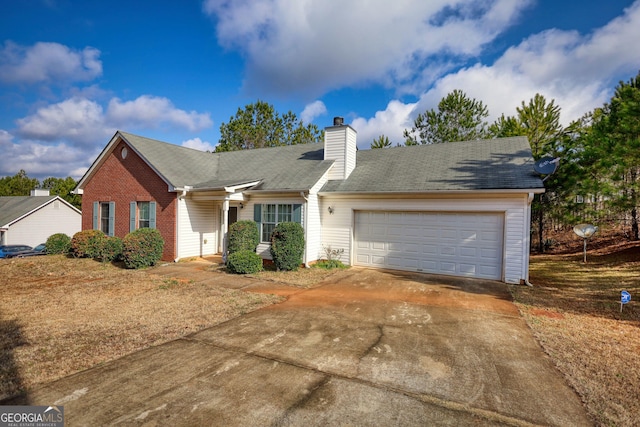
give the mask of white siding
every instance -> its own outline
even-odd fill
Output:
[[[304,221],[306,241],[305,263],[310,263],[323,257],[322,238],[321,213],[320,211],[321,205],[317,192],[324,186],[328,178],[328,172],[310,189],[307,202],[306,207],[303,211],[303,217],[307,220]]]
[[[58,199],[55,199],[51,202],[11,225],[5,235],[5,244],[25,244],[31,246],[35,246],[41,243],[45,243],[48,237],[57,233],[63,233],[71,237],[81,230],[82,217],[80,213]]]
[[[219,206],[213,201],[197,201],[187,198],[178,201],[178,258],[185,258],[199,256],[211,255],[217,253]]]
[[[322,244],[326,246],[330,245],[334,249],[345,249],[345,253],[342,258],[343,262],[353,264],[353,248],[354,236],[353,232],[355,211],[414,211],[437,212],[487,212],[500,213],[504,215],[504,243],[503,266],[504,280],[509,283],[518,283],[522,279],[527,279],[527,266],[524,259],[528,259],[528,242],[524,237],[523,231],[528,229],[528,210],[527,195],[515,195],[510,197],[455,198],[393,199],[362,198],[358,199],[352,198],[322,197],[320,209],[322,228]],[[328,209],[330,205],[333,209],[333,214],[329,214]]]

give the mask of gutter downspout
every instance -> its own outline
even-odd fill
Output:
[[[308,220],[308,199],[305,195],[301,190],[300,195],[305,201],[303,214],[304,216],[304,224],[303,224],[305,240],[305,245],[304,258],[303,260],[305,268],[310,268],[307,261],[308,259],[308,230],[307,224]]]
[[[528,193],[527,204],[527,214],[526,216],[529,220],[524,229],[524,238],[526,250],[523,254],[523,266],[525,267],[526,275],[524,279],[521,279],[520,284],[532,287],[534,286],[529,281],[529,261],[530,253],[531,237],[530,239],[531,210],[532,202],[534,197],[534,193]]]

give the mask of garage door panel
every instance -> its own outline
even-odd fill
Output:
[[[442,246],[440,250],[439,254],[446,257],[451,256],[455,256],[456,254],[456,248],[452,246]]]
[[[423,244],[422,247],[422,253],[426,255],[434,254],[432,255],[434,255],[438,253],[438,248],[436,245],[432,244]]]
[[[477,267],[475,264],[467,264],[461,263],[460,266],[460,273],[463,275],[470,276],[474,276],[476,275]]]
[[[484,259],[492,259],[490,260],[496,259],[499,255],[498,251],[497,249],[483,248],[481,251],[481,258]]]
[[[400,269],[494,279],[502,279],[503,232],[503,215],[490,213],[402,212],[356,212],[355,231],[355,264]]]
[[[479,275],[477,276],[484,277],[494,277],[499,274],[497,267],[489,265],[481,265],[479,268]]]
[[[475,258],[477,257],[478,249],[474,247],[463,247],[461,248],[460,249],[460,256],[463,257],[468,257]]]
[[[452,262],[439,262],[440,270],[443,273],[455,274],[456,272],[456,264]]]
[[[467,241],[476,241],[477,239],[477,232],[474,230],[460,230],[460,234],[459,235],[462,240]]]

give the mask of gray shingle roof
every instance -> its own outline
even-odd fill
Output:
[[[358,151],[356,167],[348,179],[341,181],[330,181],[323,188],[322,192],[406,192],[467,191],[513,189],[544,189],[542,181],[534,172],[531,151],[526,137],[507,138]],[[173,187],[192,186],[195,190],[216,189],[259,181],[259,185],[251,189],[269,191],[301,191],[311,189],[334,162],[324,160],[324,148],[322,144],[308,144],[217,153],[207,153],[126,133],[119,132]]]
[[[119,131],[120,135],[137,151],[174,187],[180,187],[206,181],[216,174],[216,161],[212,154],[172,144]]]
[[[13,222],[21,217],[55,199],[58,196],[52,195],[54,196],[22,196],[0,197],[0,227],[8,226]]]
[[[174,187],[192,186],[196,189],[219,189],[223,187],[261,181],[257,189],[264,190],[308,190],[317,182],[333,163],[333,161],[324,161],[323,144],[308,144],[217,153],[208,153],[126,133],[120,132],[127,142],[146,159]]]
[[[348,179],[341,181],[331,181],[323,188],[322,192],[409,192],[460,191],[514,189],[544,189],[542,181],[534,172],[532,154],[526,137],[507,138],[381,149],[365,150],[357,152],[357,166]]]

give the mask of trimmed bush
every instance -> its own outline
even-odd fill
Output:
[[[240,250],[229,255],[226,266],[229,272],[236,274],[252,274],[261,271],[263,266],[261,257],[253,251],[249,250]]]
[[[123,245],[122,258],[127,268],[139,269],[155,265],[161,259],[164,246],[164,241],[160,233],[157,229],[145,228],[141,228],[126,235],[123,240]]]
[[[299,223],[293,222],[282,222],[276,226],[271,235],[271,245],[270,250],[274,263],[278,270],[293,271],[297,271],[302,263],[304,248],[304,232],[302,227]]]
[[[85,230],[75,233],[70,243],[71,248],[70,252],[74,257],[81,258],[100,258],[107,237],[101,230]]]
[[[314,264],[313,265],[314,268],[320,268],[328,270],[333,269],[345,269],[349,267],[340,261],[340,260],[333,259],[331,260],[321,260]]]
[[[63,233],[57,233],[50,236],[45,243],[45,249],[47,254],[68,254],[70,250],[71,246],[71,237]]]
[[[229,240],[228,249],[229,255],[239,251],[250,251],[255,252],[260,240],[258,227],[256,222],[248,220],[242,220],[244,221],[239,221],[233,224],[229,227]]]
[[[122,259],[123,249],[123,242],[121,238],[116,236],[112,237],[108,237],[104,243],[100,256],[100,260],[103,262],[108,262],[117,261]]]

